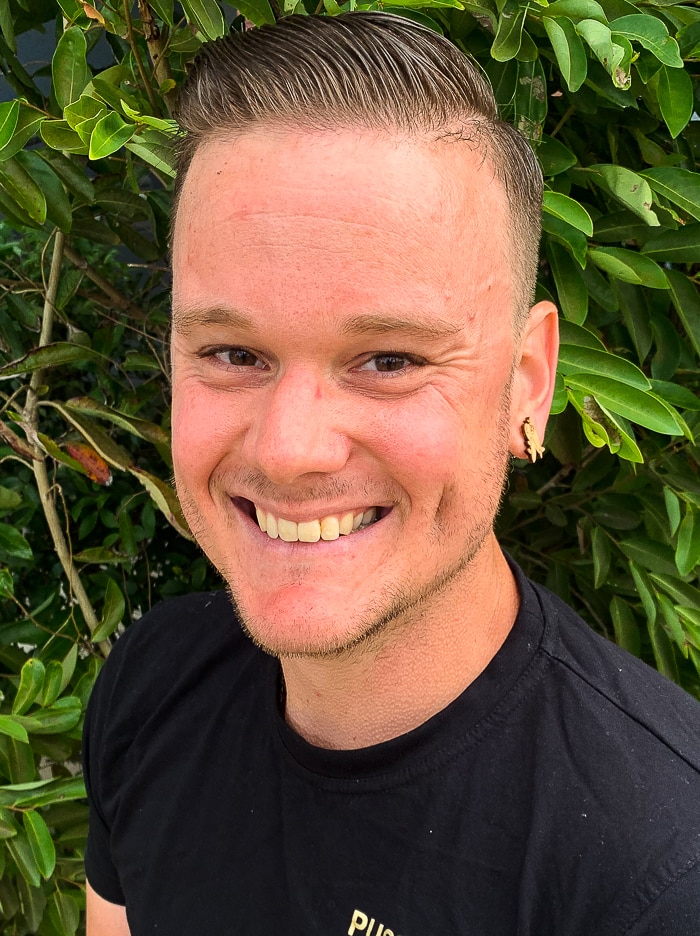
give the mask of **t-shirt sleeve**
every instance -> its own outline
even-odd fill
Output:
[[[103,801],[104,793],[102,781],[103,759],[102,754],[106,736],[109,701],[117,661],[110,656],[110,665],[105,664],[95,684],[87,709],[83,732],[82,749],[83,770],[89,806],[89,828],[85,860],[86,878],[98,895],[113,903],[121,904],[125,903],[118,872],[113,862],[111,852],[111,832]]]
[[[625,933],[625,936],[698,936],[700,929],[700,862],[697,862],[661,893],[648,908]]]

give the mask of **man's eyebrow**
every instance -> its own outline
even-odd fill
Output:
[[[243,313],[236,310],[222,307],[185,307],[179,308],[174,306],[172,310],[172,327],[174,331],[187,336],[195,327],[222,326],[252,333],[258,330],[255,322]]]
[[[356,315],[343,324],[341,330],[343,334],[354,336],[386,334],[392,334],[428,340],[439,340],[459,334],[462,330],[462,326],[453,322],[433,317],[422,317],[408,318],[388,316],[376,314]]]

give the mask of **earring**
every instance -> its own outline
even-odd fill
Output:
[[[525,448],[527,457],[530,463],[535,463],[538,457],[543,457],[545,449],[542,444],[537,431],[529,415],[524,421],[522,425],[522,432],[525,443]]]

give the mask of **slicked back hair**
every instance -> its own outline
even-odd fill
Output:
[[[420,140],[445,140],[479,149],[506,193],[512,225],[508,234],[513,267],[516,325],[524,321],[533,298],[537,271],[543,184],[541,172],[529,143],[516,129],[499,120],[492,88],[475,63],[439,34],[413,21],[388,13],[357,12],[333,16],[289,16],[272,25],[228,35],[203,46],[180,93],[176,116],[184,135],[179,142],[174,214],[186,174],[197,149],[207,141],[232,137],[263,127],[294,131],[368,129]]]

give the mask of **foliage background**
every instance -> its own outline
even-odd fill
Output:
[[[607,0],[404,0],[367,4],[321,0],[238,0],[236,8],[210,0],[94,0],[0,0],[0,68],[17,96],[0,105],[0,788],[0,920],[3,934],[83,932],[85,810],[79,767],[79,735],[86,698],[116,631],[165,596],[219,584],[189,537],[170,486],[167,358],[167,238],[172,171],[172,97],[201,41],[287,16],[380,8],[418,20],[444,33],[478,60],[494,84],[502,113],[532,139],[546,176],[540,294],[555,298],[562,312],[562,344],[557,391],[545,458],[532,467],[517,462],[499,521],[499,537],[530,574],[563,596],[596,628],[700,697],[700,519],[698,361],[700,353],[700,178],[695,170],[700,147],[700,122],[693,118],[700,94],[700,10],[694,2]],[[16,43],[42,30],[52,50],[50,63],[20,63]]]

